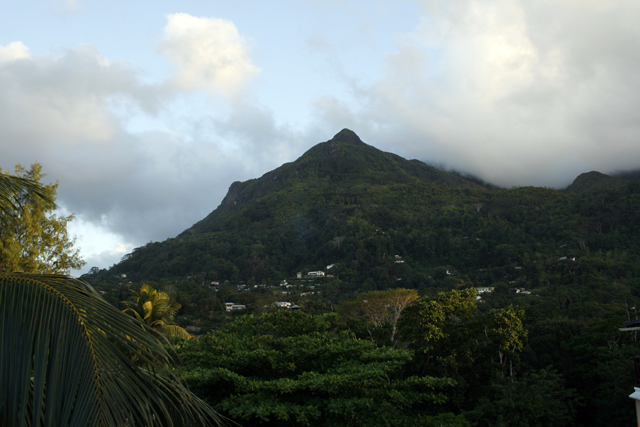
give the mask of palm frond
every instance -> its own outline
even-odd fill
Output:
[[[193,339],[193,336],[183,328],[179,326],[175,325],[165,325],[158,329],[158,331],[167,337],[172,338],[177,338],[184,339],[188,340]]]
[[[87,284],[65,276],[13,274],[2,274],[0,280],[0,425],[25,427],[46,425],[67,426],[149,426],[220,425],[222,420],[213,410],[192,394],[168,368],[171,362],[170,357],[144,324],[110,306]],[[143,366],[135,366],[129,359],[133,355]]]
[[[5,203],[13,204],[12,199],[18,195],[28,192],[35,198],[33,199],[46,204],[56,205],[51,196],[47,195],[43,190],[43,186],[37,182],[29,179],[3,173],[0,173],[0,206]]]

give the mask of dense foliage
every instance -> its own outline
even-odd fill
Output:
[[[157,374],[172,363],[171,357],[141,323],[110,306],[87,284],[65,276],[0,273],[0,419],[0,425],[20,427],[51,426],[85,427],[90,426],[151,426],[220,425],[220,419],[216,413],[188,390],[174,373]]]
[[[202,337],[196,342],[185,343],[178,351],[185,364],[183,375],[192,389],[223,414],[245,426],[437,426],[467,426],[464,418],[449,414],[437,415],[437,411],[425,411],[425,407],[436,407],[447,401],[447,395],[455,384],[454,380],[412,374],[403,369],[411,359],[411,351],[377,347],[372,342],[355,338],[351,332],[332,330],[336,315],[312,316],[299,311],[282,311],[257,317],[250,315],[238,318],[223,327]]]
[[[57,184],[39,185],[44,176],[41,165],[37,163],[27,169],[17,164],[14,176],[25,182],[30,182],[34,185],[10,188],[0,201],[0,272],[57,273],[67,272],[74,268],[81,268],[84,264],[77,249],[73,248],[73,239],[69,238],[66,228],[68,222],[72,220],[74,216],[59,216],[54,213]]]

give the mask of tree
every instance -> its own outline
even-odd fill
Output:
[[[339,310],[343,317],[348,318],[353,318],[364,317],[366,324],[374,328],[380,328],[388,324],[391,328],[390,342],[394,342],[397,331],[397,325],[401,315],[405,308],[412,302],[419,298],[417,291],[412,289],[404,289],[401,288],[382,291],[373,291],[359,294],[357,300],[353,301],[348,301],[342,304]]]
[[[577,407],[581,405],[575,389],[565,389],[563,377],[550,368],[526,373],[522,378],[496,384],[492,384],[486,396],[482,397],[475,409],[465,415],[474,420],[481,427],[506,427],[517,426],[540,427],[560,427],[573,425]]]
[[[279,311],[258,316],[248,315],[233,319],[228,324],[193,341],[187,342],[176,351],[185,363],[183,375],[191,389],[221,412],[242,425],[287,426],[466,426],[465,418],[439,414],[438,406],[448,399],[445,390],[449,391],[456,382],[449,379],[414,375],[403,370],[412,357],[410,351],[375,346],[372,342],[355,338],[352,333],[346,331],[332,332],[336,316],[332,314],[313,316],[300,311]]]
[[[477,292],[473,287],[460,291],[442,292],[432,299],[426,298],[419,299],[406,309],[400,325],[404,339],[408,341],[414,348],[418,349],[430,359],[432,354],[437,357],[441,354],[450,354],[450,344],[459,344],[459,333],[467,334],[470,329],[468,324],[473,323],[477,310],[476,299]]]
[[[67,224],[74,219],[73,215],[59,216],[53,213],[56,207],[55,202],[57,184],[41,185],[41,181],[44,176],[41,165],[35,163],[28,170],[18,164],[15,169],[15,176],[2,174],[0,190],[0,213],[2,226],[0,230],[0,272],[55,273],[62,273],[82,267],[85,263],[80,257],[79,250],[73,249],[74,239],[70,239],[67,233]]]
[[[0,425],[23,427],[50,425],[63,427],[82,426],[150,426],[220,425],[222,420],[216,412],[186,389],[178,377],[168,369],[171,358],[145,325],[133,318],[125,315],[107,303],[86,283],[64,276],[45,274],[0,273],[0,401]],[[0,203],[3,225],[15,223],[15,217],[28,217],[30,208],[42,203],[50,207],[53,202],[52,194],[34,180],[0,174]],[[30,206],[17,202],[31,197]],[[138,367],[131,362],[132,357],[139,361]]]
[[[131,290],[132,295],[128,301],[121,301],[126,307],[123,312],[129,314],[148,326],[153,330],[161,333],[169,337],[176,337],[186,339],[191,339],[191,335],[184,329],[178,326],[172,324],[173,318],[181,307],[179,303],[173,302],[167,293],[154,289],[150,284],[143,284],[138,292]]]
[[[0,274],[0,425],[21,427],[42,426],[172,426],[221,424],[221,418],[202,401],[193,395],[170,369],[171,358],[145,325],[108,304],[87,284],[65,276],[21,274]],[[131,362],[130,358],[138,360],[138,367]]]
[[[8,212],[5,207],[8,203],[12,207],[18,208],[20,207],[12,204],[13,199],[18,195],[27,192],[31,193],[34,203],[38,203],[53,204],[55,200],[45,193],[41,185],[31,180],[16,176],[3,173],[0,172],[0,199],[2,202],[0,205],[0,209],[2,209],[3,214]]]
[[[457,404],[453,409],[472,408],[477,399],[483,396],[487,387],[492,384],[513,380],[519,360],[518,353],[522,350],[528,334],[523,324],[524,311],[521,307],[513,306],[482,313],[477,309],[475,288],[469,288],[459,291],[442,292],[433,298],[422,298],[409,306],[404,312],[400,326],[402,339],[416,352],[411,368],[416,372],[426,375],[446,376],[456,379],[459,384],[451,401]]]
[[[486,335],[492,343],[495,350],[497,351],[498,359],[503,368],[502,375],[504,377],[506,368],[508,363],[510,378],[514,376],[513,367],[513,362],[518,353],[523,349],[528,333],[523,324],[524,316],[524,308],[517,306],[509,305],[508,307],[490,312],[487,316],[487,324],[485,328]]]

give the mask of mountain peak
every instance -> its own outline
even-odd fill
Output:
[[[350,145],[359,146],[365,146],[364,142],[360,139],[356,133],[348,129],[344,128],[338,133],[333,137],[331,141],[345,143]]]
[[[612,189],[623,184],[622,180],[613,177],[596,171],[589,172],[580,174],[573,182],[573,183],[564,190],[569,193],[578,193],[594,191],[602,191]]]

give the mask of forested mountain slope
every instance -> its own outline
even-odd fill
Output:
[[[286,164],[258,179],[233,184],[220,206],[204,219],[175,238],[138,248],[111,269],[117,274],[125,273],[134,281],[175,277],[196,276],[206,280],[260,283],[294,276],[299,271],[321,270],[331,263],[336,265],[335,273],[345,291],[369,290],[400,286],[414,288],[486,285],[501,281],[518,283],[522,287],[532,288],[560,281],[580,282],[605,266],[623,275],[640,269],[637,255],[640,251],[640,188],[637,183],[614,180],[616,185],[590,185],[590,191],[563,192],[551,189],[530,187],[490,190],[459,176],[440,171],[415,160],[411,161],[364,144],[355,133],[345,129],[328,141],[317,145],[294,162]],[[585,187],[580,176],[570,188]],[[594,267],[594,259],[602,259],[603,266]]]
[[[571,185],[567,187],[565,191],[569,193],[580,193],[598,191],[605,191],[610,189],[614,189],[625,184],[626,183],[622,180],[599,172],[593,171],[592,172],[584,173],[578,176]]]
[[[462,177],[444,172],[416,160],[409,161],[394,154],[383,152],[362,142],[355,133],[347,129],[343,129],[330,140],[316,145],[295,161],[283,165],[259,178],[243,182],[234,182],[219,207],[203,220],[179,236],[215,231],[225,228],[225,223],[234,213],[242,215],[253,221],[273,218],[277,223],[286,222],[291,214],[311,203],[331,204],[334,193],[343,193],[346,188],[358,187],[361,191],[376,186],[396,184],[428,183],[447,188],[481,188],[481,186]],[[270,205],[270,202],[286,202],[288,205]],[[267,207],[271,212],[258,212]],[[273,216],[274,211],[280,211],[277,216]]]

